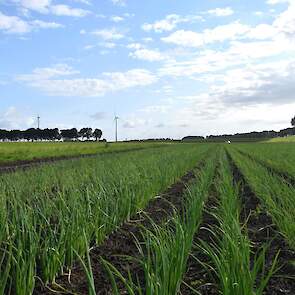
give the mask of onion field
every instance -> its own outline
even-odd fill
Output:
[[[87,155],[93,155],[113,152],[133,150],[144,149],[150,147],[156,147],[165,145],[165,143],[158,142],[144,143],[135,142],[125,143],[117,142],[119,143],[91,142],[0,142],[0,166],[18,163],[40,161],[50,159],[76,157]]]
[[[156,144],[133,146],[121,144],[112,152],[97,152],[91,157],[58,161],[31,168],[24,171],[19,169],[0,175],[0,295],[61,294],[139,294],[154,295],[199,294],[252,295],[295,294],[295,143],[250,143],[228,144],[200,143]],[[53,151],[49,156],[44,153],[41,157],[53,157]]]

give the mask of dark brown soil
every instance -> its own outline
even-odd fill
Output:
[[[278,295],[284,294],[295,295],[295,253],[287,244],[284,238],[273,223],[271,218],[262,206],[260,201],[252,191],[237,167],[230,158],[235,183],[239,185],[242,204],[241,220],[241,224],[247,223],[248,236],[253,244],[252,264],[255,256],[264,244],[269,243],[269,247],[266,253],[266,261],[265,268],[266,272],[270,270],[276,256],[279,250],[278,265],[280,268],[270,280],[264,292],[265,295]],[[181,294],[195,294],[188,286],[192,287],[202,295],[215,295],[220,294],[217,284],[218,280],[213,273],[208,272],[208,268],[204,268],[202,264],[205,263],[211,265],[208,259],[199,249],[194,249],[191,253],[195,256],[189,258],[186,274],[184,278],[184,282],[181,287]],[[194,239],[197,244],[201,240],[210,245],[215,240],[214,236],[206,229],[210,228],[214,230],[214,227],[218,225],[217,221],[212,214],[217,206],[217,196],[214,191],[206,206],[206,210],[203,216],[203,221],[199,230]]]
[[[145,211],[137,214],[116,231],[112,233],[104,243],[91,251],[91,260],[97,294],[112,294],[112,289],[109,278],[101,263],[101,258],[110,262],[125,276],[129,270],[134,278],[138,278],[140,284],[144,287],[144,275],[141,267],[138,262],[127,260],[123,256],[139,257],[139,252],[134,237],[141,241],[141,226],[150,227],[149,217],[155,222],[160,223],[167,219],[176,210],[182,210],[183,203],[182,197],[187,185],[194,177],[194,173],[190,172],[178,182],[167,190],[162,196],[151,201]],[[248,236],[253,244],[253,259],[262,245],[269,244],[266,254],[266,272],[270,269],[275,257],[279,251],[278,262],[279,270],[270,280],[265,290],[264,295],[279,295],[284,294],[295,295],[295,252],[287,245],[286,241],[272,221],[271,217],[253,192],[234,162],[230,159],[235,182],[240,185],[240,194],[242,203],[241,224],[247,223]],[[193,288],[204,295],[219,295],[216,276],[203,267],[202,263],[209,263],[208,258],[195,247],[192,253],[198,260],[191,256],[188,261],[187,269],[181,289],[181,294],[195,294],[188,286]],[[65,275],[60,277],[55,281],[68,292],[63,292],[59,288],[52,292],[38,281],[34,294],[88,294],[87,281],[83,270],[78,263],[72,271],[71,276]],[[194,239],[197,244],[201,240],[209,244],[214,242],[214,236],[207,230],[219,224],[212,214],[217,204],[217,194],[213,191],[206,205],[201,226]],[[123,285],[119,285],[120,294],[127,294]]]
[[[264,294],[268,295],[295,294],[295,267],[294,263],[295,259],[295,252],[288,245],[284,237],[280,233],[277,227],[273,223],[271,217],[261,203],[258,197],[253,192],[250,187],[246,182],[244,177],[232,160],[230,159],[235,182],[240,184],[240,194],[242,202],[241,223],[247,222],[248,235],[253,245],[253,253],[252,260],[261,247],[267,243],[269,244],[265,257],[266,261],[265,263],[266,271],[269,271],[278,252],[279,253],[277,266],[280,268],[270,280],[265,290]]]
[[[108,276],[101,262],[101,258],[105,259],[118,269],[125,276],[129,270],[136,279],[136,276],[143,287],[144,285],[144,275],[141,267],[138,262],[128,260],[121,255],[127,256],[138,257],[140,256],[135,240],[135,236],[140,242],[142,239],[141,230],[141,226],[150,227],[151,225],[149,218],[158,224],[163,221],[173,214],[174,210],[182,210],[183,202],[183,195],[189,182],[195,178],[194,172],[190,171],[179,181],[173,185],[164,193],[161,196],[150,201],[144,212],[137,213],[130,221],[125,223],[117,230],[111,234],[103,244],[92,249],[90,253],[94,279],[97,294],[112,294],[112,287]],[[65,275],[58,278],[55,283],[70,291],[66,292],[59,291],[62,289],[56,289],[55,293],[51,291],[38,282],[35,289],[34,294],[73,294],[71,292],[77,294],[88,294],[88,289],[86,277],[81,265],[78,264],[72,269],[71,276]],[[120,294],[126,294],[124,286],[120,285]]]
[[[215,295],[219,294],[218,287],[216,283],[216,279],[213,273],[208,272],[208,268],[203,267],[203,263],[207,264],[210,263],[208,256],[204,255],[203,251],[198,249],[196,246],[198,244],[202,241],[210,245],[214,242],[215,238],[211,232],[207,230],[219,225],[216,218],[212,214],[217,206],[216,194],[212,188],[212,193],[207,202],[203,215],[202,222],[198,230],[195,235],[194,240],[195,245],[192,250],[192,255],[189,257],[187,265],[187,270],[182,283],[181,288],[181,294],[185,295],[194,294],[192,290],[193,289],[199,292],[204,295]]]

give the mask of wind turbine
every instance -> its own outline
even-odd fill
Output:
[[[118,139],[118,123],[119,117],[115,114],[114,120],[115,122],[115,140],[117,143]]]
[[[40,128],[40,116],[38,114],[37,119],[37,124],[39,130]]]

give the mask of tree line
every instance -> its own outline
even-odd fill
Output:
[[[214,135],[210,135],[206,137],[198,136],[188,136],[183,138],[182,141],[201,141],[205,140],[210,141],[223,141],[232,140],[255,139],[259,140],[260,139],[265,139],[278,137],[282,137],[295,135],[295,116],[291,119],[291,123],[292,127],[290,128],[286,128],[279,131],[273,131],[275,130],[268,131],[256,132],[240,133],[232,134]]]
[[[101,139],[102,133],[101,129],[94,129],[87,127],[88,128],[83,128],[78,131],[76,128],[59,130],[58,128],[51,129],[45,128],[47,129],[31,128],[24,130],[8,130],[0,129],[0,141],[17,141],[21,140],[34,141],[40,140],[51,141],[59,140],[76,141],[80,139],[85,140],[95,140],[97,141]]]

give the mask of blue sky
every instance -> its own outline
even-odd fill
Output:
[[[110,140],[114,137],[114,113],[119,116],[119,139],[159,137],[179,138],[186,135],[204,135],[286,128],[295,112],[295,2],[291,0],[234,0],[230,1],[216,0],[207,1],[195,0],[141,0],[0,0],[0,128],[25,128],[36,126],[36,116],[41,115],[41,127],[78,128],[85,126],[102,129],[106,138]]]

